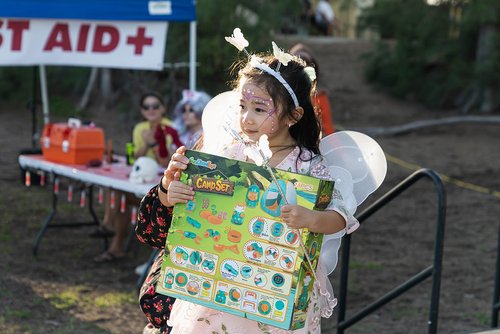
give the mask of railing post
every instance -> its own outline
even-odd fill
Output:
[[[428,325],[428,333],[433,334],[437,332],[442,266],[446,210],[446,195],[443,183],[439,176],[435,171],[428,169],[420,169],[409,176],[380,198],[357,216],[360,224],[369,217],[406,190],[424,176],[429,178],[434,184],[437,195],[437,217],[434,247],[434,254],[433,265],[429,267],[375,301],[347,320],[345,318],[347,306],[347,294],[350,248],[351,236],[345,236],[342,251],[342,255],[339,300],[339,308],[337,322],[337,334],[343,334],[346,329],[362,319],[369,314],[376,310],[421,282],[427,278],[432,276],[432,286]],[[499,231],[499,244],[500,242],[500,229]]]
[[[351,236],[346,234],[342,243],[341,252],[341,261],[340,284],[339,299],[338,297],[339,305],[338,316],[337,323],[339,324],[345,320],[346,309],[347,291],[348,280],[349,266],[350,248]],[[345,329],[341,326],[337,326],[337,334],[343,334]]]
[[[498,318],[500,307],[500,224],[498,229],[497,244],[497,251],[496,266],[495,275],[494,288],[493,299],[491,321],[491,327],[494,328],[498,327]]]

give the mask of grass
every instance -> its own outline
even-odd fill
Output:
[[[480,323],[485,326],[489,326],[491,320],[490,315],[484,312],[474,312],[476,313],[472,313],[472,316]]]
[[[392,315],[393,319],[398,321],[406,317],[414,317],[418,315],[419,313],[417,309],[410,307],[400,307],[396,309]]]
[[[75,288],[68,289],[59,293],[49,294],[45,296],[49,301],[51,305],[58,309],[62,310],[66,310],[70,309],[74,307],[78,304],[80,300],[85,299],[81,295],[78,287],[73,287]]]
[[[130,293],[124,292],[109,292],[99,297],[94,300],[94,305],[98,307],[103,307],[118,306],[127,303],[133,305],[137,305],[137,298],[135,294],[131,292]]]
[[[95,298],[92,288],[82,285],[78,285],[66,289],[60,292],[47,294],[44,296],[50,303],[54,307],[61,310],[68,310],[78,306],[89,306],[101,308],[106,308],[114,306],[119,306],[124,304],[135,305],[137,304],[137,298],[134,292],[107,292]]]
[[[21,309],[23,310],[15,309],[8,309],[4,310],[4,315],[6,318],[25,319],[29,319],[33,316],[33,312],[31,310]]]

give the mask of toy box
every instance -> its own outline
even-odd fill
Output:
[[[43,131],[41,139],[41,144],[43,157],[48,161],[71,164],[85,164],[92,160],[102,160],[104,153],[104,134],[101,128],[90,126],[83,126],[78,122],[71,122],[65,123],[50,123],[45,125]]]
[[[177,204],[174,209],[172,222],[166,243],[166,249],[158,292],[284,329],[296,329],[304,327],[309,299],[311,295],[314,279],[304,253],[304,248],[309,252],[314,269],[317,265],[323,234],[312,233],[305,229],[301,231],[289,228],[279,219],[284,194],[290,204],[298,204],[311,209],[322,210],[329,204],[333,188],[333,182],[275,169],[276,180],[282,191],[278,189],[270,174],[264,167],[194,151],[187,151],[186,155],[190,160],[189,167],[181,174],[181,181],[191,185],[196,192],[194,199],[186,204]],[[300,246],[300,237],[305,247]]]

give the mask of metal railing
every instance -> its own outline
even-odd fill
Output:
[[[496,266],[495,275],[494,288],[493,299],[492,310],[491,323],[491,327],[494,328],[498,327],[498,320],[500,309],[500,224],[499,226],[497,240],[497,251]]]
[[[432,334],[437,332],[441,277],[446,211],[446,196],[444,186],[442,181],[438,174],[434,171],[429,169],[420,169],[412,174],[388,192],[356,217],[362,223],[373,214],[390,202],[422,178],[428,178],[433,182],[437,197],[437,216],[434,246],[434,257],[433,264],[412,277],[405,282],[390,291],[346,320],[348,274],[349,272],[349,262],[351,235],[345,235],[342,245],[339,300],[339,307],[337,323],[337,333],[342,334],[348,328],[376,310],[420,283],[427,278],[432,276],[432,286],[429,317],[428,324],[428,333]]]

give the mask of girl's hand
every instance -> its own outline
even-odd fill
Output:
[[[195,193],[191,187],[181,182],[177,178],[170,183],[168,189],[167,197],[168,201],[172,206],[178,203],[186,203],[190,200],[192,200]]]
[[[182,170],[186,169],[190,160],[184,156],[186,148],[182,145],[172,156],[162,179],[162,184],[163,188],[167,189],[167,194],[159,190],[159,198],[163,205],[169,207],[177,203],[184,201],[184,204],[188,199],[188,195],[192,196],[194,193],[189,186],[185,185],[179,181]]]
[[[317,211],[308,209],[304,207],[296,205],[284,205],[281,209],[281,217],[283,221],[288,227],[297,229],[306,228],[312,232],[327,234],[330,234],[338,232],[346,228],[346,221],[342,215],[333,210]]]
[[[186,169],[189,163],[189,159],[184,156],[186,150],[186,146],[180,146],[172,156],[166,170],[164,172],[163,182],[163,186],[168,189],[170,184],[176,177],[177,172],[180,178],[180,172]]]
[[[288,227],[297,229],[304,228],[310,228],[309,223],[311,220],[311,210],[301,206],[297,205],[284,205],[281,209],[281,217],[283,221]]]

